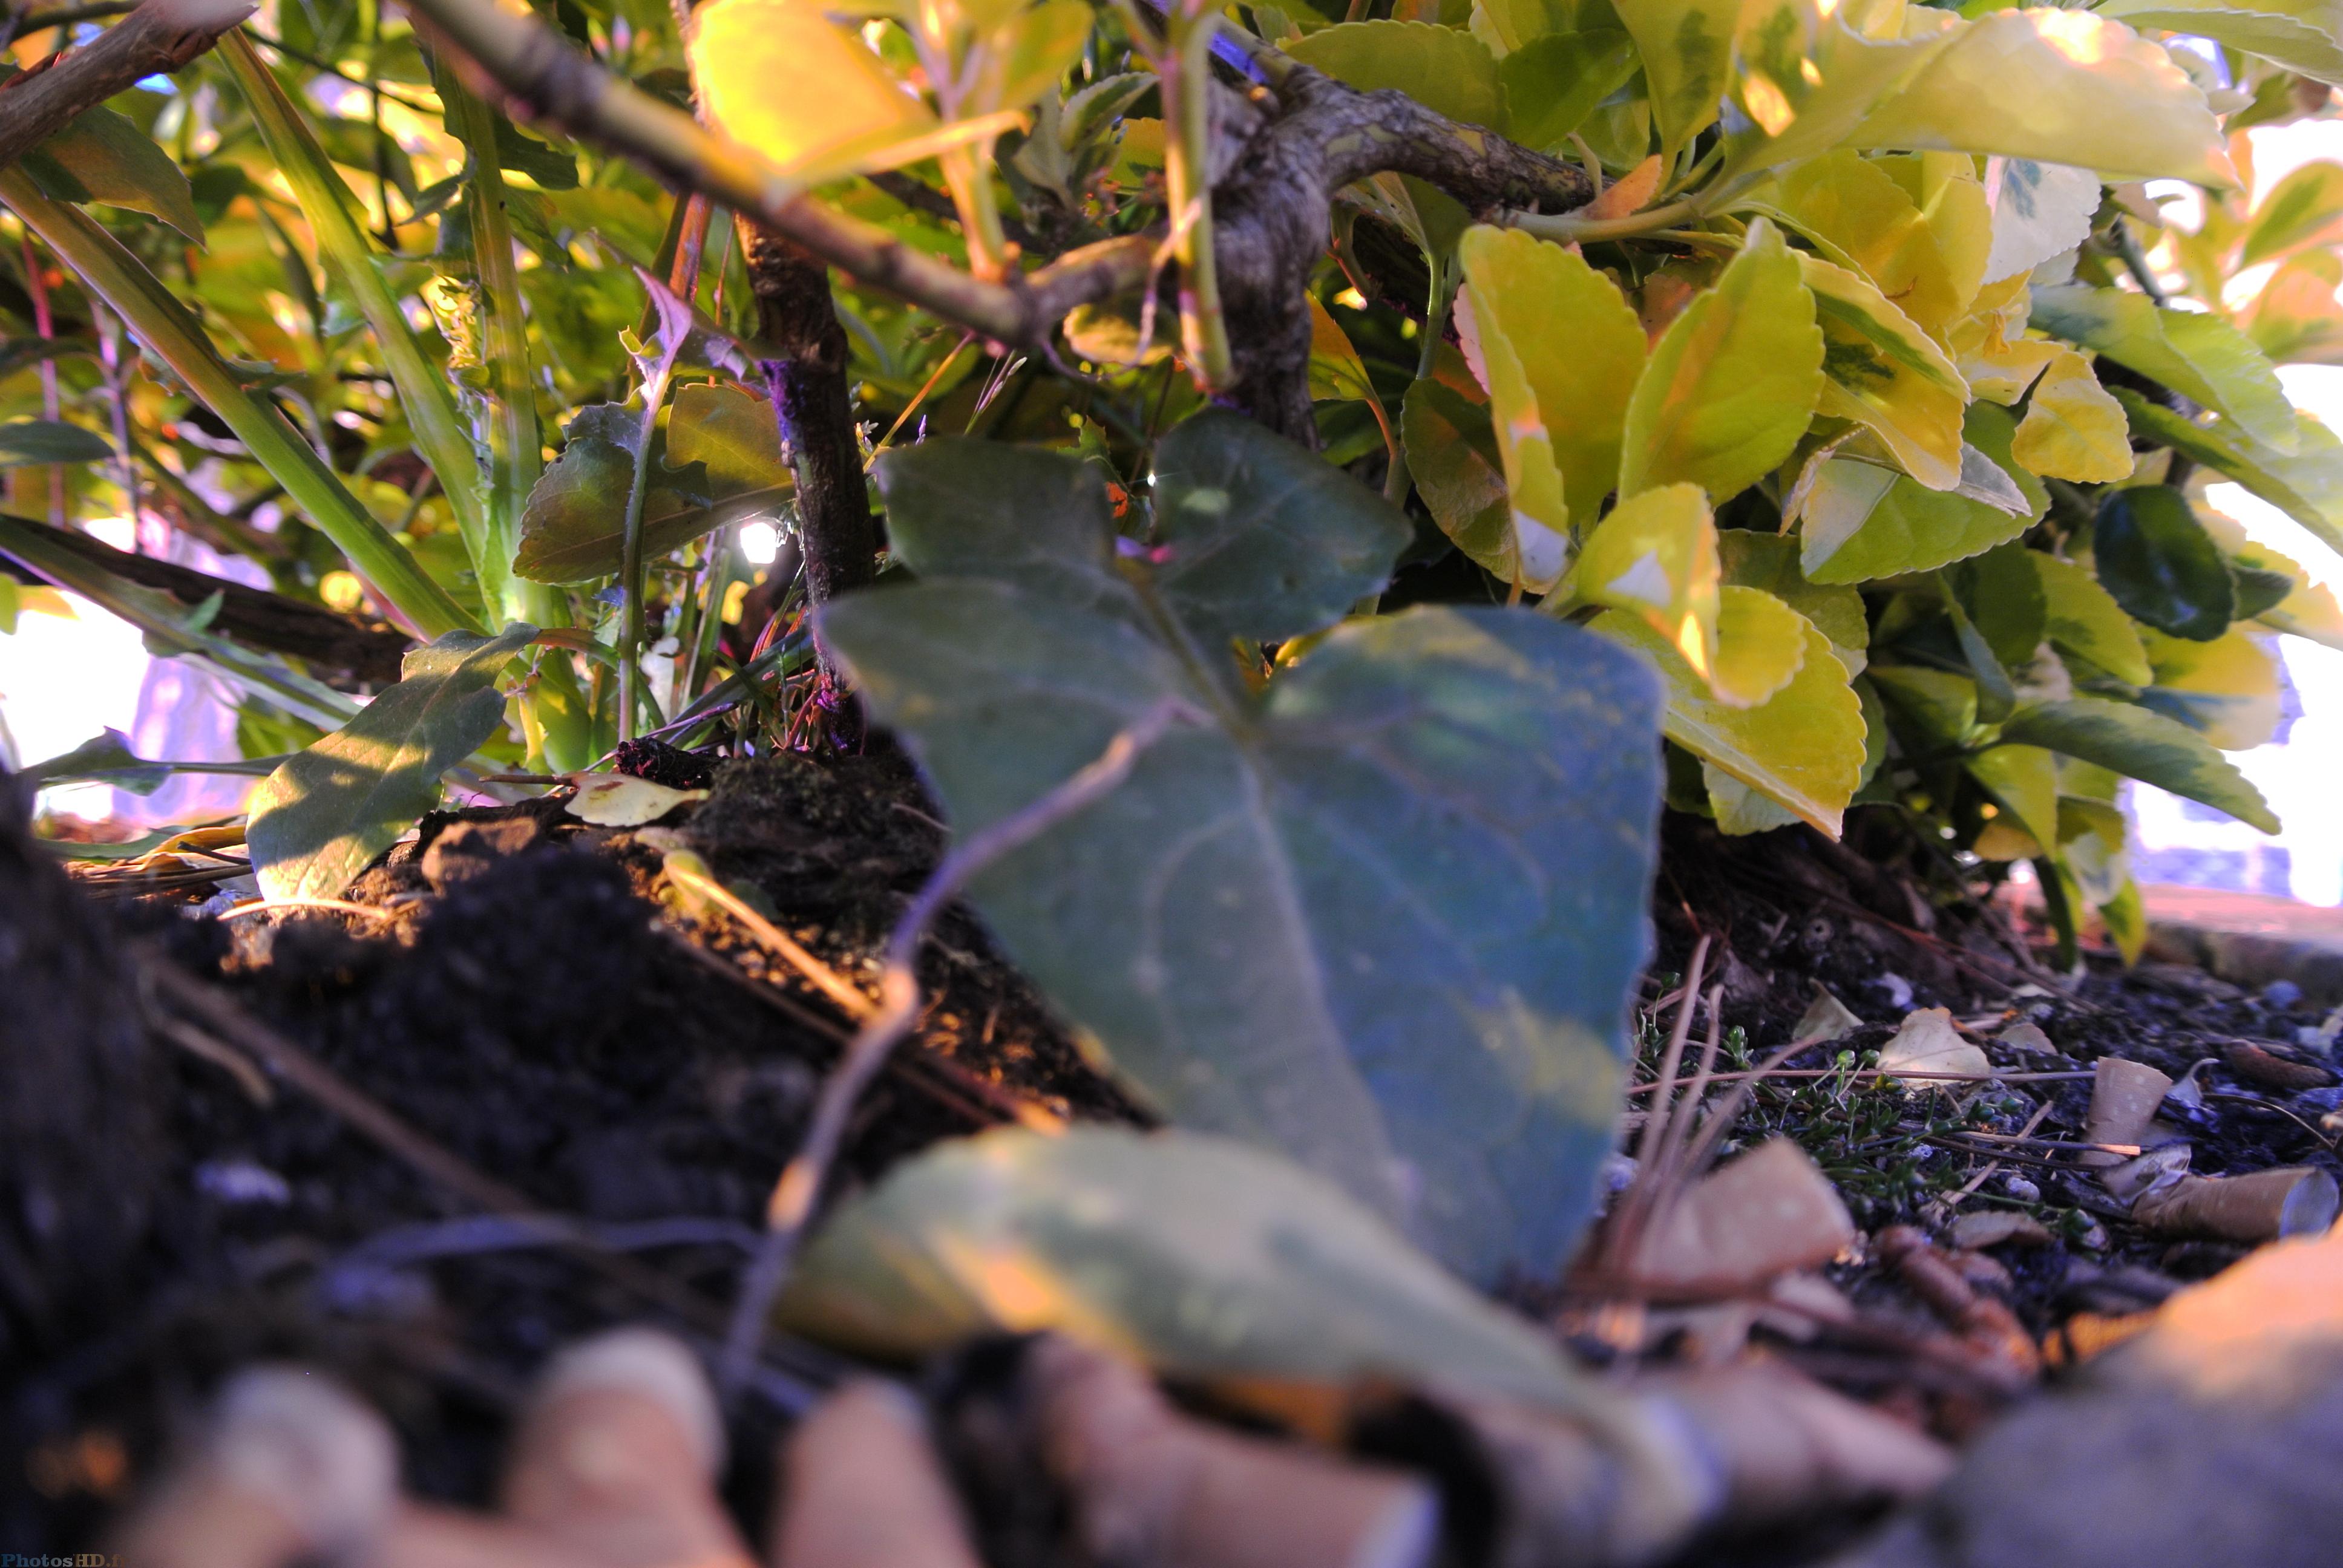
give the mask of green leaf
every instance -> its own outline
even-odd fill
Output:
[[[1719,504],[1765,476],[1787,458],[1808,426],[1822,389],[1825,340],[1798,262],[1770,222],[1753,221],[1744,246],[1716,282],[1668,326],[1644,367],[1626,410],[1619,491],[1624,495],[1681,480],[1698,484]]]
[[[504,721],[504,700],[494,686],[498,671],[538,634],[533,627],[515,624],[492,638],[455,631],[406,655],[400,679],[342,728],[282,764],[251,796],[246,839],[262,890],[272,899],[337,898],[369,862],[438,801],[440,777],[499,732]]]
[[[2045,851],[2058,843],[2059,816],[2056,762],[2051,751],[2034,746],[2002,745],[1981,751],[1966,760],[1968,770]]]
[[[1823,584],[1854,583],[1936,568],[1994,548],[2026,532],[2047,509],[2047,491],[2009,457],[2016,426],[2007,411],[1989,403],[1972,403],[1966,417],[1962,490],[1936,492],[1890,468],[1845,457],[1827,459],[1801,507],[1802,567],[1810,580]],[[1998,494],[2000,501],[1976,498]]]
[[[1978,722],[1978,689],[1974,678],[1965,674],[1919,667],[1874,664],[1867,673],[1885,700],[1922,739],[1920,750],[1935,751],[1964,744]]]
[[[1469,317],[1468,353],[1476,354],[1485,373],[1499,449],[1507,453],[1509,478],[1527,457],[1507,447],[1543,444],[1561,478],[1563,508],[1551,516],[1515,486],[1513,507],[1556,535],[1556,556],[1574,519],[1593,520],[1617,481],[1625,410],[1647,357],[1644,328],[1616,284],[1569,249],[1518,230],[1476,226],[1458,246],[1468,293],[1460,307],[1460,330]],[[1562,559],[1547,563],[1524,541],[1526,587],[1542,591],[1559,574]]]
[[[1632,38],[1622,29],[1598,29],[1583,33],[1558,34],[1537,38],[1498,61],[1498,74],[1509,109],[1511,139],[1541,151],[1562,146],[1604,101],[1631,80],[1641,65]]]
[[[614,405],[592,405],[572,417],[564,450],[533,487],[521,519],[521,540],[513,563],[514,572],[528,581],[550,584],[579,583],[618,573],[623,555],[625,514],[636,460],[628,447],[638,437],[639,415]],[[657,457],[642,515],[644,560],[652,560],[725,524],[784,506],[793,493],[789,484],[734,492],[718,505],[709,506],[703,470],[669,468]]]
[[[2332,245],[2343,218],[2343,166],[2323,161],[2302,165],[2266,194],[2256,206],[2236,264],[2239,270],[2313,245]]]
[[[752,491],[790,490],[794,475],[783,457],[776,413],[769,402],[734,387],[711,383],[696,383],[679,389],[670,406],[666,430],[665,465],[677,470],[694,463],[704,464],[711,495],[721,499]]]
[[[1658,668],[1669,689],[1664,728],[1668,739],[1835,838],[1863,769],[1865,729],[1860,703],[1825,635],[1788,606],[1756,589],[1727,586],[1720,591],[1719,668],[1777,655],[1785,647],[1803,647],[1794,676],[1760,706],[1738,708],[1718,698],[1665,640],[1639,618],[1608,610],[1591,623],[1594,629],[1645,654]]]
[[[2271,366],[2248,337],[2212,314],[2158,307],[2143,295],[2076,284],[2034,290],[2031,325],[2038,329],[2091,349],[2228,417],[2254,439],[2282,451],[2296,446],[2296,416]]]
[[[29,465],[75,464],[107,459],[115,455],[111,444],[96,434],[64,421],[27,418],[0,422],[0,468]]]
[[[2184,725],[2143,708],[2087,697],[2019,709],[2001,729],[2003,743],[2040,746],[2099,766],[2226,812],[2271,835],[2280,832],[2280,824],[2257,789],[2206,739]]]
[[[2047,632],[2046,592],[2030,558],[2036,553],[2013,541],[1946,568],[1944,576],[1999,665],[2019,670],[2031,662]]]
[[[2250,568],[2232,559],[2229,564],[2236,594],[2235,616],[2239,620],[2258,618],[2282,605],[2298,589],[2298,575],[2282,570]]]
[[[21,162],[44,194],[60,201],[100,203],[156,217],[200,246],[206,235],[187,178],[175,160],[126,116],[100,106],[85,111]]]
[[[1488,407],[1428,377],[1412,383],[1403,406],[1400,429],[1410,472],[1417,490],[1441,529],[1467,558],[1504,582],[1517,576],[1514,534],[1505,479]]]
[[[1824,383],[1816,410],[1822,416],[1849,419],[1871,428],[1906,472],[1931,490],[1953,490],[1960,481],[1963,421],[1969,391],[1954,364],[1916,323],[1862,276],[1812,256],[1799,256],[1803,278],[1813,294],[1825,340]]]
[[[1852,133],[1847,145],[1867,149],[1940,150],[1996,155],[2084,166],[2114,179],[2176,178],[2220,188],[2236,186],[2218,125],[2202,94],[2160,46],[2089,12],[2040,8],[2003,10],[1947,29],[1948,40],[1903,89],[1874,109]]]
[[[1322,628],[1341,618],[1360,598],[1381,590],[1413,532],[1402,513],[1349,475],[1232,410],[1209,409],[1181,424],[1158,445],[1155,462],[1154,588],[1165,604],[1207,645],[1233,637],[1277,641]]]
[[[1851,586],[1819,586],[1807,580],[1799,566],[1799,542],[1795,538],[1749,529],[1723,529],[1717,536],[1723,582],[1763,590],[1790,606],[1823,631],[1850,674],[1860,674],[1866,665],[1870,629],[1861,592]]]
[[[2200,425],[2127,387],[2111,388],[2137,435],[2155,440],[2237,481],[2250,492],[2281,509],[2334,549],[2343,552],[2343,444],[2324,425],[2307,416],[2298,417],[2296,447],[2292,455],[2270,450],[2226,420]]]
[[[23,769],[18,777],[38,786],[101,777],[113,786],[141,796],[150,796],[168,781],[172,769],[168,765],[149,762],[136,756],[125,734],[109,727],[89,740],[67,751]]]
[[[1012,1128],[948,1142],[898,1167],[871,1191],[843,1205],[811,1241],[776,1312],[787,1328],[862,1353],[908,1361],[990,1332],[1067,1332],[1174,1376],[1448,1387],[1559,1408],[1574,1401],[1577,1379],[1542,1333],[1461,1285],[1373,1213],[1314,1174],[1239,1142],[1193,1132],[1077,1127],[1056,1138]]]
[[[1810,59],[1816,68],[1811,77],[1803,69],[1765,78],[1775,95],[1768,114],[1753,110],[1747,82],[1738,95],[1750,124],[1727,136],[1728,152],[1718,179],[1728,186],[1763,169],[1780,167],[1823,155],[1845,143],[1867,114],[1920,71],[1947,45],[1946,35],[1923,26],[1911,37],[1870,38],[1855,29],[1842,8],[1825,20],[1817,32]]]
[[[2102,499],[2092,535],[2096,574],[2099,582],[2131,618],[2176,636],[2206,642],[2221,636],[2236,615],[2235,585],[2227,561],[2181,492],[2168,486],[2143,486],[2107,492]]]
[[[1584,632],[1529,611],[1427,608],[1340,627],[1252,699],[1196,653],[1232,628],[1260,625],[1248,584],[1231,605],[1212,605],[1185,555],[1190,538],[1216,538],[1230,551],[1311,551],[1309,529],[1351,527],[1315,510],[1272,512],[1276,470],[1242,468],[1225,516],[1287,535],[1267,548],[1227,533],[1176,537],[1162,553],[1176,599],[1141,558],[1118,572],[1103,479],[1075,459],[988,443],[929,442],[880,460],[891,541],[921,581],[839,599],[821,613],[822,636],[844,657],[875,717],[901,733],[963,835],[1037,800],[1141,718],[1172,704],[1182,719],[1110,796],[987,869],[972,889],[976,905],[1008,950],[1129,1080],[1177,1121],[1282,1148],[1388,1215],[1473,1279],[1556,1268],[1585,1218],[1618,1085],[1620,1005],[1643,949],[1641,900],[1657,798],[1656,691],[1633,660]],[[1302,606],[1335,600],[1305,578]],[[1177,644],[1164,638],[1169,613],[1186,621]]]
[[[1976,280],[1956,278],[1916,200],[1880,162],[1844,149],[1796,166],[1749,199],[1821,246],[1828,259],[1855,269],[1914,321],[1936,330],[1965,311]]]
[[[1670,156],[1716,120],[1728,82],[1734,41],[1742,6],[1725,0],[1632,0],[1620,7],[1621,19],[1635,41],[1651,89],[1653,111],[1662,135],[1662,154]]]
[[[539,141],[518,129],[508,117],[498,114],[495,118],[494,136],[498,164],[501,169],[526,176],[543,191],[561,191],[578,188],[579,183],[575,157]]]
[[[2055,648],[2089,662],[2134,688],[2147,685],[2154,678],[2133,621],[2088,569],[2037,550],[2025,552],[2039,577],[2046,607],[2047,634]]]

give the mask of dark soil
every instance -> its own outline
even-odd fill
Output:
[[[726,880],[841,972],[863,978],[942,842],[933,810],[900,759],[779,757],[719,768],[712,798],[649,834],[581,826],[554,799],[434,816],[351,891],[382,919],[301,911],[222,921],[198,913],[208,880],[142,890],[108,875],[76,894],[22,835],[20,806],[0,820],[0,1542],[25,1553],[83,1547],[186,1431],[223,1372],[254,1358],[295,1358],[334,1370],[388,1413],[403,1438],[408,1483],[425,1496],[484,1502],[515,1401],[555,1345],[615,1322],[657,1322],[708,1347],[720,1332],[742,1251],[850,1021],[731,921],[656,910],[663,833],[680,829]],[[2196,1138],[2200,1172],[2334,1160],[2315,1130],[2336,1091],[2282,1094],[2237,1080],[2226,1052],[2240,1038],[2288,1050],[2315,1019],[2184,970],[2105,971],[2060,994],[1991,908],[1916,893],[1936,868],[1884,812],[1859,812],[1845,852],[1801,829],[1736,841],[1671,818],[1646,1007],[1674,986],[1702,931],[1744,1051],[1783,1043],[1822,983],[1870,1020],[1942,1003],[1961,1018],[2034,1020],[2060,1054],[1994,1057],[2024,1070],[2078,1070],[2115,1051],[2179,1075],[2202,1058],[2212,1099]],[[861,1110],[842,1169],[848,1191],[918,1149],[1041,1106],[1061,1116],[1142,1121],[965,915],[950,915],[926,949],[922,1027]],[[478,1173],[577,1223],[564,1231],[482,1211],[296,1089],[175,1045],[144,975],[165,964],[208,983]],[[2139,1237],[2064,1172],[2011,1165],[2036,1181],[2053,1246],[2004,1253],[2014,1305],[2037,1332],[2077,1307],[2147,1298],[2235,1254]],[[1778,1126],[1799,1135],[1843,1183],[1865,1228],[1915,1218],[1982,1161],[1950,1148],[1915,1153],[1943,1106],[1872,1105],[1888,1128],[1855,1137],[1805,1091],[1759,1091],[1744,1141]],[[753,1518],[773,1432],[837,1367],[813,1346],[778,1344],[735,1420],[736,1496]],[[1911,1357],[1873,1340],[1801,1352],[1851,1392],[1893,1399],[1910,1384]],[[2077,1137],[2087,1084],[2010,1084],[2009,1105],[1969,1124],[2015,1130],[2046,1094],[2056,1102],[2038,1136]],[[1926,1312],[1867,1263],[1838,1271],[1855,1298],[1926,1332]],[[1835,1525],[1722,1562],[1811,1561]],[[1861,1052],[1890,1032],[1884,1022],[1831,1048]],[[2087,1253],[2082,1228],[2096,1221],[2107,1244]],[[2019,1202],[1990,1186],[1972,1204]]]

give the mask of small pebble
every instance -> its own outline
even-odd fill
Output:
[[[2046,1246],[2054,1239],[2047,1228],[2030,1215],[2012,1211],[1983,1211],[1961,1215],[1951,1227],[1951,1239],[1956,1247],[1972,1250],[2012,1243],[2029,1247]]]
[[[2011,1175],[2003,1178],[2002,1185],[2005,1191],[2010,1196],[2027,1202],[2038,1201],[2041,1196],[2040,1189],[2033,1182],[2020,1176]]]
[[[195,1173],[198,1190],[221,1202],[230,1204],[262,1204],[279,1207],[291,1203],[291,1186],[281,1174],[249,1161],[214,1161],[198,1165]]]
[[[2281,979],[2271,981],[2262,991],[2262,999],[2268,1007],[2283,1010],[2291,1009],[2299,1003],[2303,994],[2299,985],[2289,980]]]

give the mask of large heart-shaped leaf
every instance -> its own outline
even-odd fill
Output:
[[[1381,585],[1406,536],[1382,499],[1333,470],[1315,495],[1295,498],[1279,438],[1243,420],[1211,417],[1166,466],[1159,542],[1117,547],[1101,476],[1071,457],[991,444],[930,443],[880,460],[891,545],[922,581],[838,600],[820,623],[879,718],[903,734],[963,834],[1020,810],[1098,756],[1116,735],[1169,705],[1180,718],[1112,793],[989,869],[974,885],[976,903],[1013,955],[1134,1084],[1179,1121],[1276,1146],[1337,1181],[1475,1279],[1556,1268],[1583,1223],[1613,1116],[1625,988],[1641,958],[1658,781],[1656,687],[1634,659],[1587,633],[1524,610],[1428,608],[1341,628],[1252,699],[1220,650],[1228,633],[1283,636]],[[1224,600],[1206,591],[1214,576],[1240,559],[1269,581],[1292,575],[1296,597],[1279,606],[1241,575]],[[1193,506],[1201,474],[1229,477],[1217,506]]]
[[[940,1351],[982,1332],[1057,1331],[1100,1342],[1172,1375],[1355,1383],[1370,1380],[1483,1392],[1550,1406],[1568,1404],[1579,1384],[1545,1336],[1460,1285],[1373,1214],[1315,1175],[1246,1145],[1200,1133],[1081,1127],[1057,1138],[1011,1128],[946,1144],[895,1170],[873,1191],[842,1207],[810,1244],[776,1312],[789,1328],[867,1353],[903,1359]]]
[[[440,777],[496,734],[503,721],[504,702],[493,683],[508,661],[537,635],[536,628],[516,623],[492,638],[455,631],[406,655],[401,680],[372,701],[344,727],[285,761],[252,795],[246,839],[262,890],[271,899],[337,897],[369,861],[437,802]]]
[[[2220,809],[2271,835],[2280,831],[2280,824],[2258,789],[2200,734],[2172,719],[2130,704],[2085,698],[2021,709],[2001,728],[2002,742],[2045,747]]]

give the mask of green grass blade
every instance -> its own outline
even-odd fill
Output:
[[[427,638],[456,629],[478,630],[472,618],[425,572],[419,562],[354,498],[327,465],[272,404],[245,389],[218,355],[199,325],[135,256],[78,208],[45,198],[21,168],[0,169],[0,201],[9,206],[235,434],[251,455],[276,479],[305,518],[327,535],[356,570]]]
[[[511,544],[498,539],[491,524],[475,447],[445,370],[427,354],[375,263],[376,247],[352,216],[354,200],[300,111],[240,31],[221,38],[218,50],[233,70],[266,147],[307,218],[322,259],[345,281],[375,340],[420,453],[436,474],[472,561],[485,605],[508,608]]]

